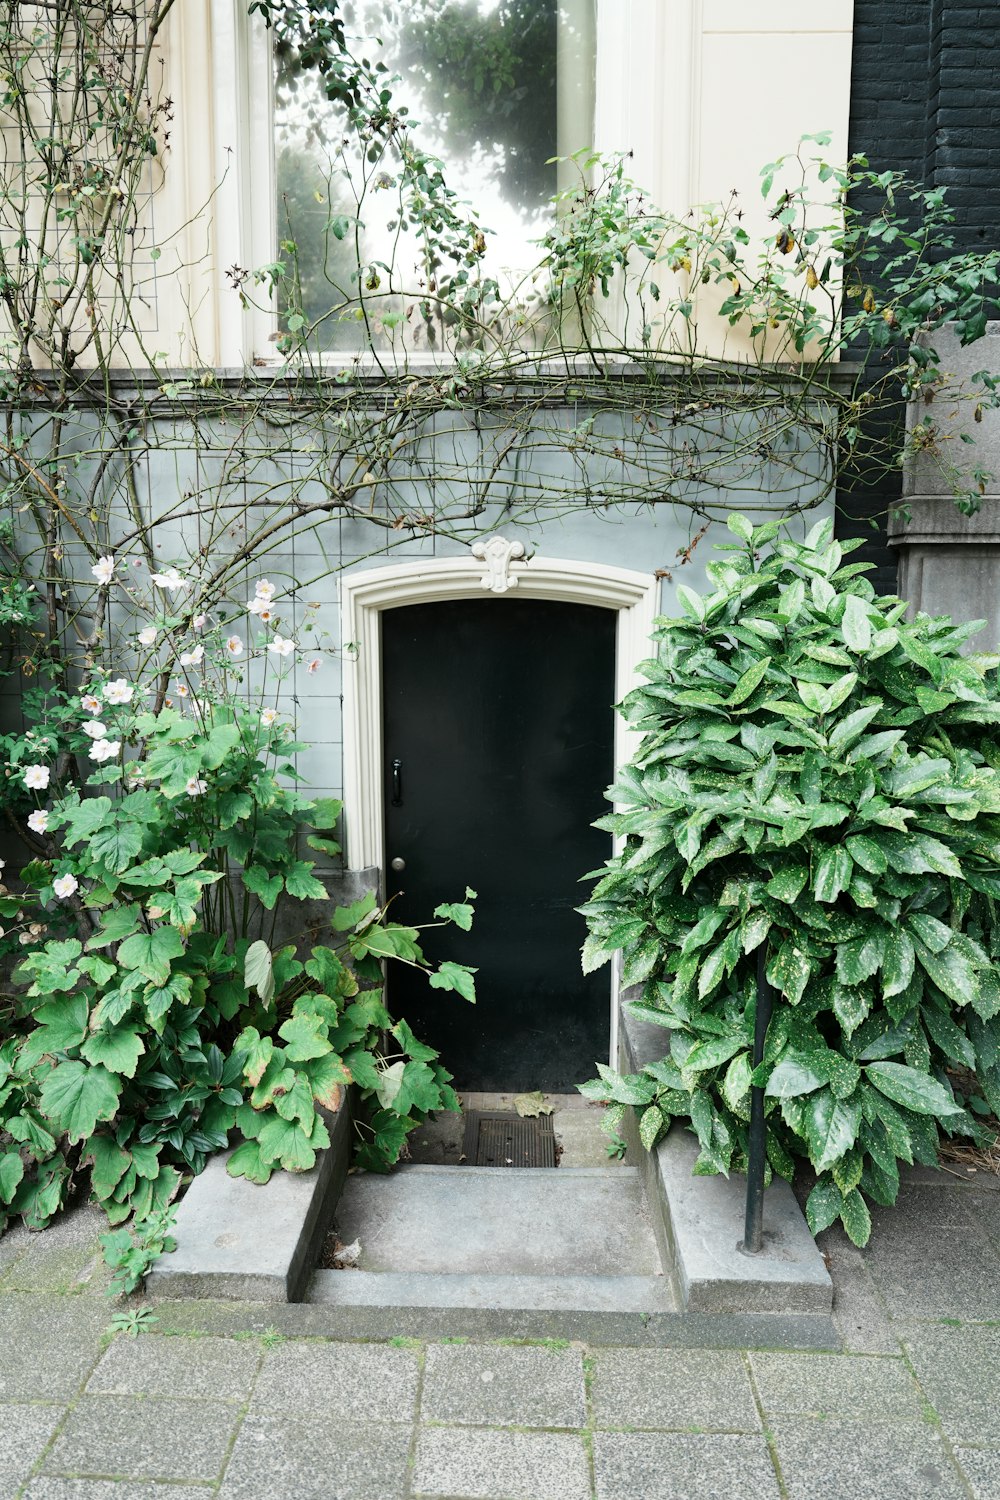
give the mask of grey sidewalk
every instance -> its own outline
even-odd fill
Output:
[[[823,1237],[837,1289],[836,1315],[845,1351],[831,1354],[723,1350],[591,1348],[579,1344],[397,1340],[376,1345],[263,1331],[276,1309],[179,1303],[154,1308],[161,1321],[137,1339],[105,1333],[112,1311],[102,1294],[104,1274],[96,1254],[97,1215],[82,1210],[39,1237],[16,1231],[0,1242],[0,1500],[194,1500],[216,1493],[228,1500],[748,1500],[1000,1500],[1000,1426],[995,1419],[1000,1378],[1000,1192],[994,1179],[922,1173],[909,1181],[895,1211],[877,1210],[872,1246],[861,1254],[837,1233]]]

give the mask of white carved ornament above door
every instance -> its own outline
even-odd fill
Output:
[[[508,539],[499,534],[495,534],[482,541],[478,541],[471,546],[471,555],[485,563],[486,570],[482,580],[482,588],[496,594],[502,594],[516,587],[519,581],[517,575],[511,572],[511,562],[525,559],[525,550],[521,541]]]

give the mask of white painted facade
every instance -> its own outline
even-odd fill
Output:
[[[665,210],[682,215],[690,206],[722,200],[738,189],[745,222],[756,235],[770,232],[759,191],[761,166],[794,149],[801,135],[830,131],[829,159],[846,159],[854,0],[827,0],[813,10],[788,0],[596,0],[596,83],[595,148],[602,152],[632,151],[631,174]],[[224,273],[232,265],[253,270],[274,259],[276,242],[273,125],[269,42],[259,17],[248,18],[246,0],[184,0],[170,13],[164,30],[162,88],[176,102],[170,148],[153,199],[154,235],[163,252],[157,267],[154,319],[155,347],[171,365],[234,368],[253,363],[276,363],[273,319],[265,312],[242,308]],[[710,351],[734,359],[746,352],[729,331]]]

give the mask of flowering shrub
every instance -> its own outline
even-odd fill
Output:
[[[299,748],[279,711],[239,693],[242,667],[255,655],[272,673],[299,650],[291,637],[263,637],[253,653],[203,616],[191,621],[161,620],[138,633],[164,642],[152,668],[131,676],[93,672],[74,703],[59,702],[57,735],[40,728],[11,747],[8,785],[39,850],[23,871],[24,897],[0,896],[0,912],[36,897],[47,927],[25,933],[12,1033],[0,1047],[0,1227],[10,1213],[42,1228],[82,1179],[114,1223],[159,1212],[177,1192],[184,1173],[195,1173],[239,1131],[229,1170],[262,1183],[276,1167],[307,1170],[329,1138],[319,1109],[338,1110],[347,1084],[357,1083],[361,1101],[359,1161],[380,1170],[397,1160],[407,1133],[432,1109],[458,1107],[447,1072],[402,1020],[394,1023],[382,1003],[382,960],[393,957],[428,970],[430,984],[474,999],[473,970],[453,963],[431,970],[420,949],[418,929],[389,922],[372,895],[348,908],[332,909],[312,854],[335,856],[339,802],[309,798],[297,789],[291,757]],[[275,947],[277,923],[305,902],[316,902],[295,938]],[[437,909],[436,919],[471,925],[469,900]],[[151,579],[160,592],[180,588],[184,582],[173,568]],[[264,582],[250,604],[259,620],[275,591]],[[113,558],[98,564],[110,579]]]

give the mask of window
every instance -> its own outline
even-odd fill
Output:
[[[355,36],[385,23],[384,62],[401,75],[413,114],[447,163],[449,183],[480,212],[490,268],[515,279],[541,223],[546,189],[569,184],[545,173],[545,159],[591,145],[601,152],[631,151],[630,174],[663,208],[684,214],[690,205],[727,197],[738,186],[750,220],[761,232],[759,166],[794,147],[801,134],[832,129],[831,155],[846,157],[854,0],[828,0],[810,12],[795,0],[748,6],[744,0],[353,0],[344,2]],[[273,258],[294,221],[304,267],[303,306],[322,318],[323,352],[343,359],[364,342],[354,325],[358,265],[379,276],[384,309],[404,317],[402,272],[419,282],[419,255],[397,254],[398,284],[381,269],[394,219],[392,186],[375,187],[379,171],[393,176],[392,163],[374,162],[360,209],[342,174],[335,112],[286,65],[275,80],[270,35],[245,0],[208,0],[204,7],[175,6],[168,21],[168,88],[177,104],[165,190],[158,192],[160,237],[188,240],[183,306],[161,312],[157,345],[182,364],[191,361],[191,343],[177,346],[177,329],[192,323],[200,364],[234,366],[279,361],[275,314],[251,274]],[[407,326],[375,330],[383,348],[422,348]],[[247,273],[248,298],[241,303],[225,273],[232,267]],[[326,223],[347,219],[342,241]]]
[[[355,55],[384,69],[400,124],[387,138],[351,131],[345,104],[330,102],[318,73],[303,69],[297,50],[280,44],[275,49],[276,231],[284,259],[296,245],[291,306],[317,328],[319,349],[346,350],[368,342],[413,346],[435,341],[435,292],[438,280],[462,267],[429,262],[410,190],[401,182],[401,161],[414,148],[445,162],[445,181],[458,195],[458,208],[482,233],[478,273],[491,276],[529,310],[536,290],[523,277],[539,256],[536,244],[552,214],[552,197],[578,173],[571,163],[558,168],[551,159],[591,148],[594,137],[595,0],[406,0],[359,0],[343,12],[348,43]],[[359,279],[368,295],[359,306]]]

